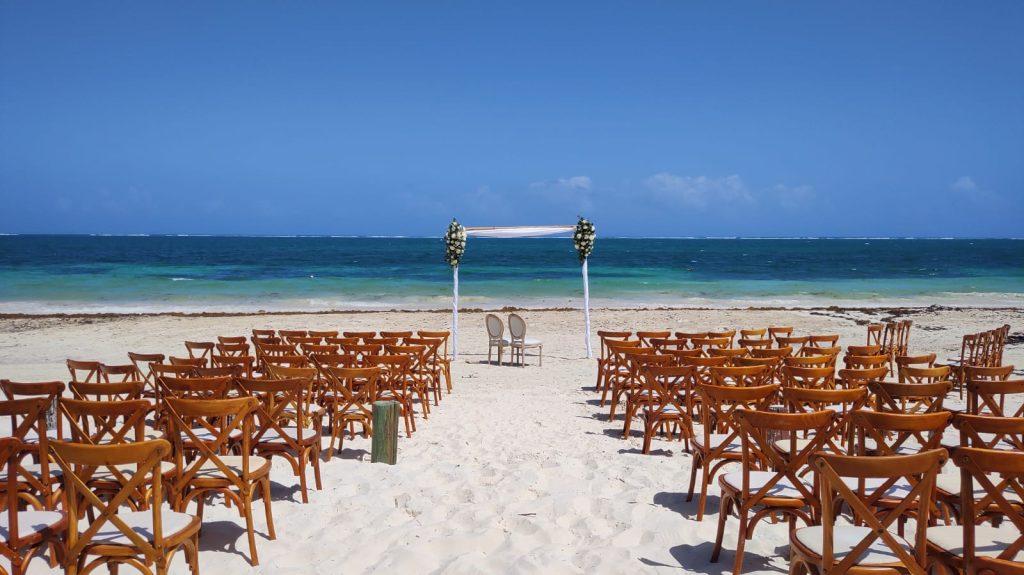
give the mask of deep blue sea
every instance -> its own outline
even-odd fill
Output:
[[[443,260],[444,246],[439,238],[92,236],[0,236],[0,313],[218,311],[300,311],[366,309],[443,309],[451,306],[452,273]],[[967,239],[620,239],[599,237],[588,266],[593,307],[675,306],[684,307],[882,305],[1024,306],[1024,241]],[[470,238],[460,270],[460,302],[463,307],[580,307],[583,301],[580,268],[569,238],[519,239]]]

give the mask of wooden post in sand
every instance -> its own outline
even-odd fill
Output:
[[[397,442],[399,411],[399,405],[397,401],[374,401],[372,411],[372,432],[371,463],[382,462],[393,465],[397,462]]]

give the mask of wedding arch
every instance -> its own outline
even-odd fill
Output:
[[[585,350],[587,359],[592,358],[590,331],[588,260],[593,248],[596,236],[594,224],[581,216],[576,225],[554,226],[477,227],[465,228],[454,218],[443,237],[446,247],[445,260],[453,270],[453,299],[452,303],[453,317],[452,325],[453,341],[453,356],[458,357],[459,265],[464,253],[467,237],[499,238],[538,237],[572,232],[574,244],[581,267],[584,291]]]

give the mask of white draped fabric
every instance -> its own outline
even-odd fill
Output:
[[[531,226],[509,227],[487,227],[465,228],[466,237],[508,238],[525,237],[536,237],[575,232],[576,225],[570,226]],[[586,358],[592,358],[590,337],[589,289],[587,262],[585,260],[582,265],[582,271],[584,286],[585,340]],[[453,272],[453,356],[458,358],[458,312],[459,308],[458,299],[458,266],[454,266]]]
[[[506,238],[527,237],[535,237],[559,234],[564,233],[570,233],[575,230],[575,226],[521,226],[519,227],[488,227],[466,228],[466,236],[471,237]]]

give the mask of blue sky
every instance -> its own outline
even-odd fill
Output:
[[[31,2],[0,2],[0,233],[441,234],[452,216],[469,225],[558,224],[589,215],[602,235],[745,236],[1024,236],[1024,2],[661,2],[539,3]]]

